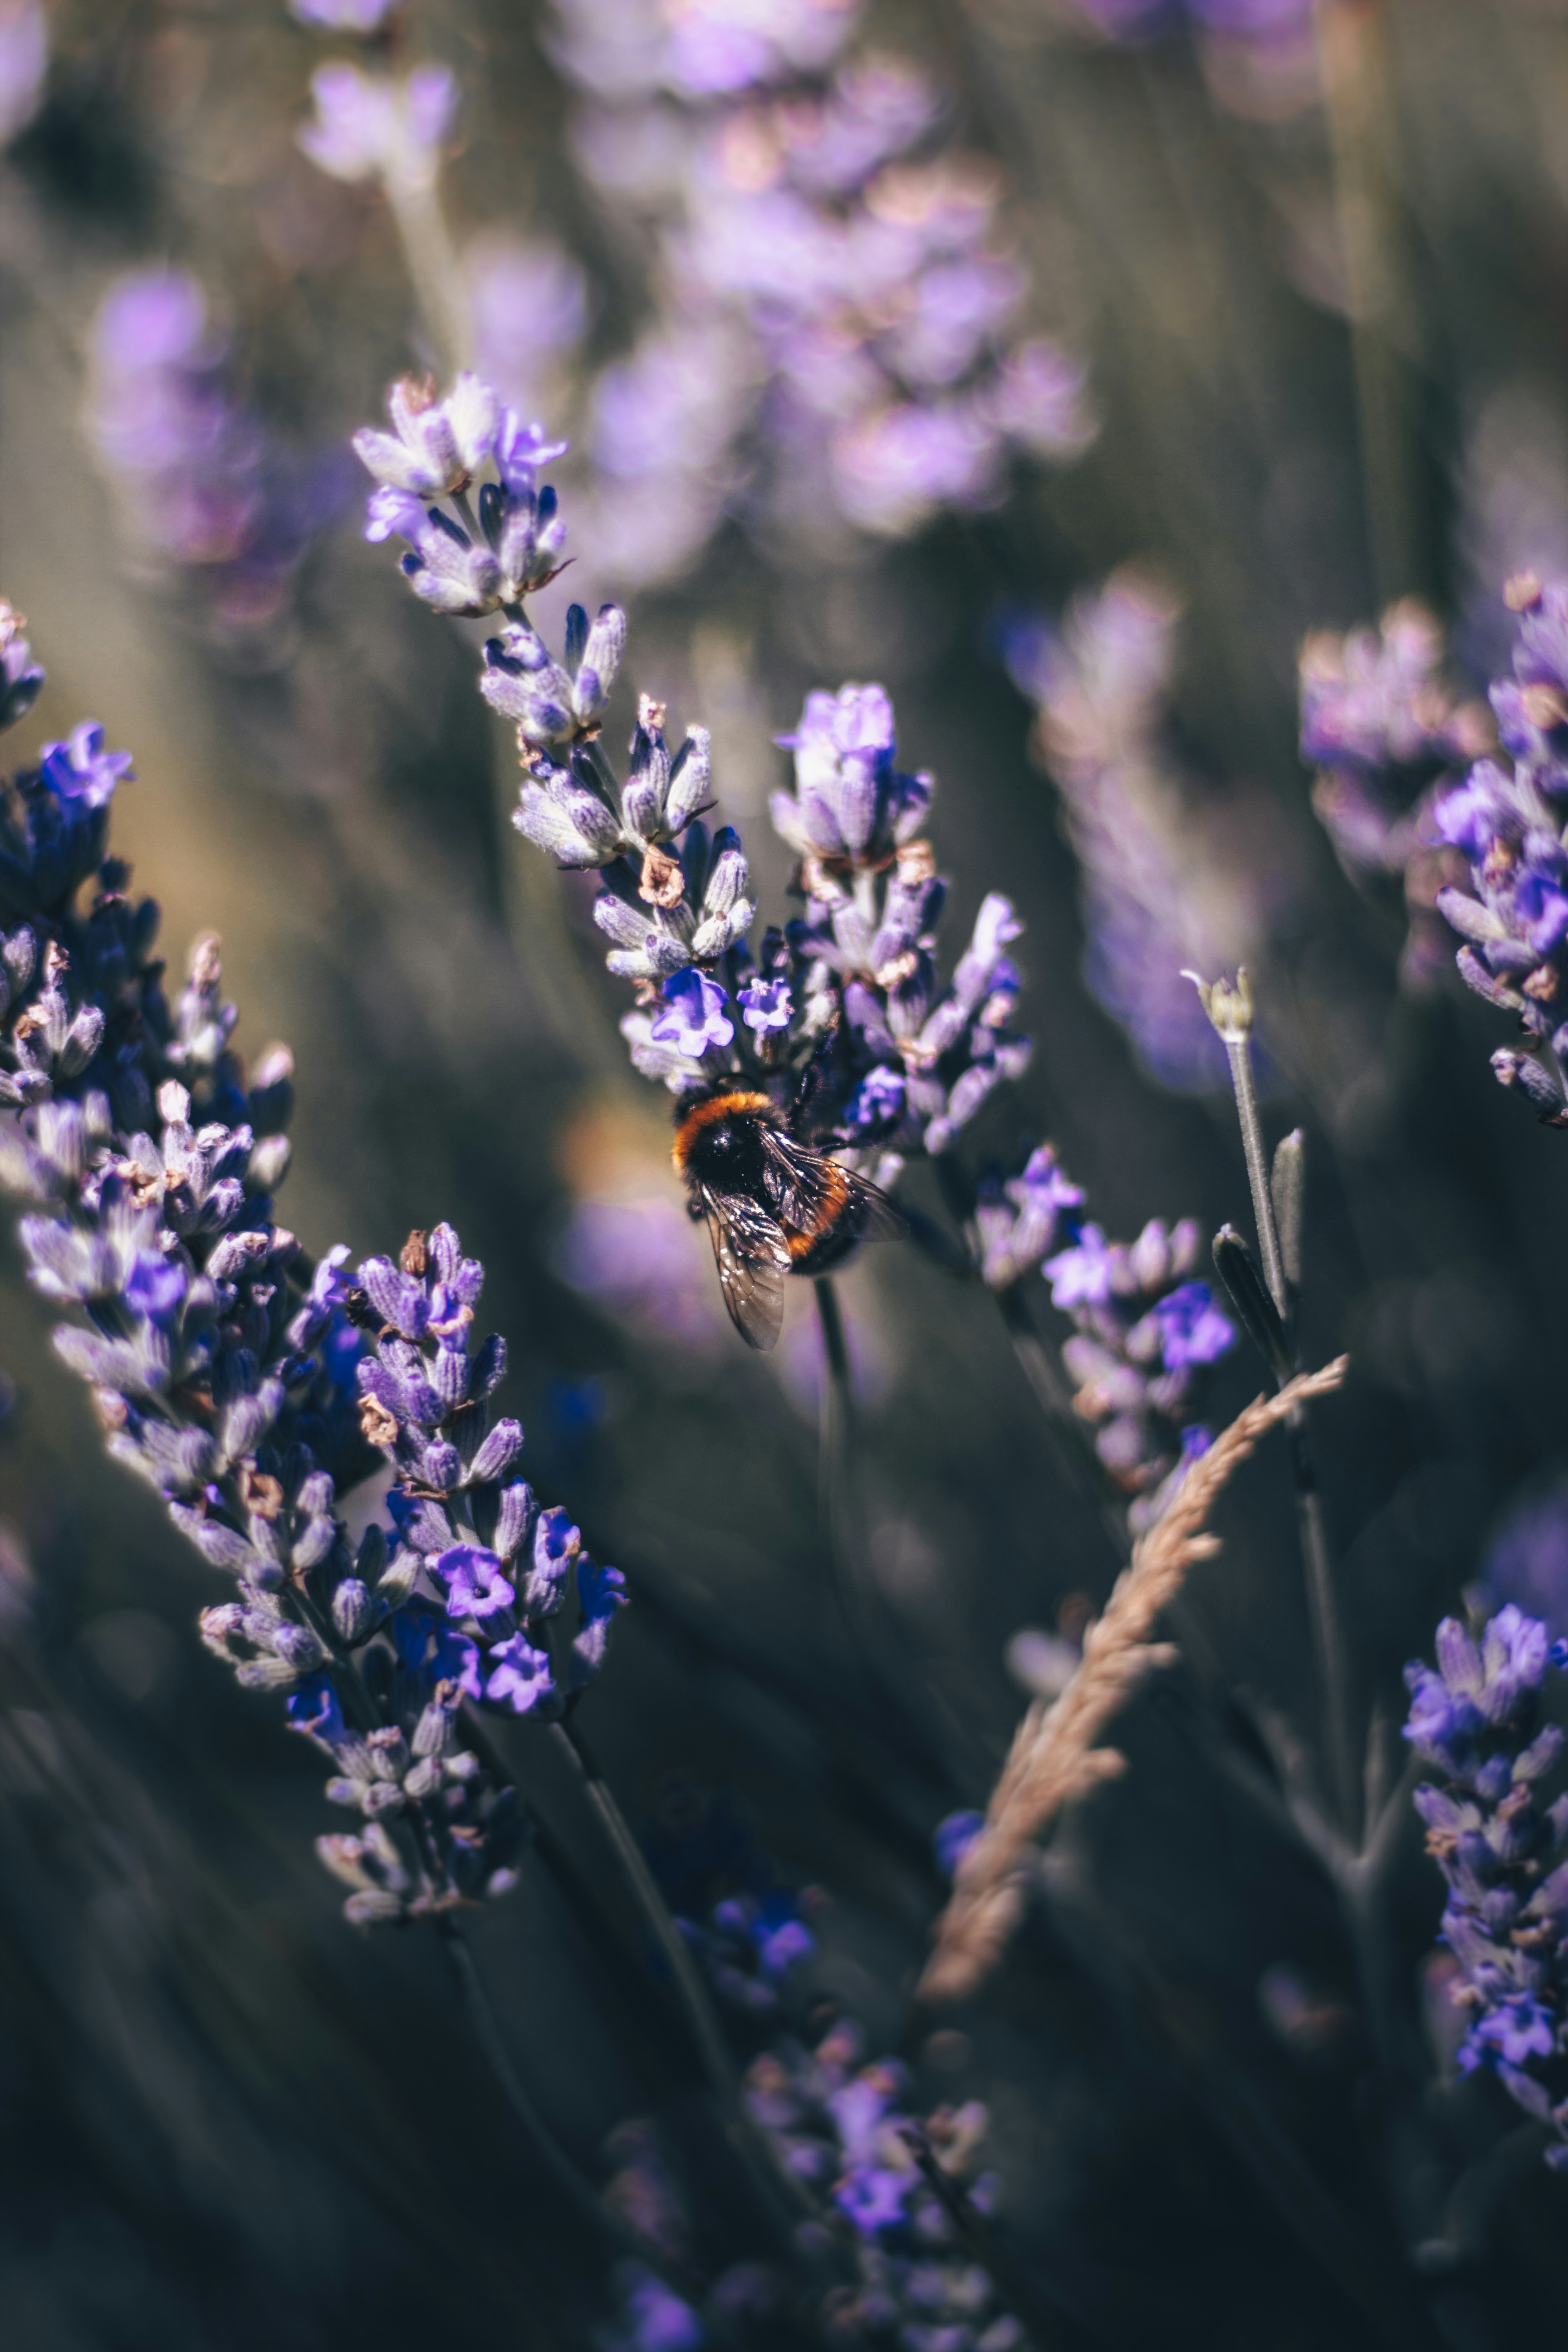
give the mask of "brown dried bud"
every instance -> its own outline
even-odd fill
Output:
[[[1549,1003],[1556,998],[1559,988],[1559,973],[1550,963],[1543,963],[1532,971],[1520,984],[1526,995],[1541,1003]]]
[[[874,975],[878,987],[890,992],[919,971],[920,957],[915,950],[908,949],[878,969]]]
[[[1548,684],[1539,683],[1525,686],[1521,692],[1521,705],[1531,726],[1548,731],[1568,720],[1568,700],[1560,689]]]
[[[423,414],[436,404],[438,395],[438,388],[435,376],[427,372],[420,374],[407,373],[400,380],[397,387],[405,406],[413,414]]]
[[[929,840],[922,838],[901,845],[895,853],[898,881],[906,887],[918,887],[934,878],[937,870],[934,852]]]
[[[423,1278],[426,1272],[428,1264],[427,1237],[424,1229],[412,1229],[400,1253],[399,1263],[402,1271],[413,1277]]]
[[[253,1465],[247,1464],[241,1466],[239,1476],[240,1495],[247,1509],[252,1515],[270,1523],[278,1518],[283,1509],[284,1489],[277,1477],[256,1470]]]
[[[639,696],[638,711],[638,725],[648,734],[662,732],[666,723],[668,707],[666,703],[646,695]]]
[[[800,887],[807,897],[832,904],[841,903],[846,896],[833,861],[826,860],[815,851],[803,857],[800,869]]]
[[[123,1429],[128,1420],[128,1408],[125,1399],[113,1390],[96,1386],[92,1391],[92,1405],[97,1419],[105,1432],[111,1433]]]
[[[359,1413],[362,1433],[369,1444],[379,1448],[384,1448],[395,1443],[400,1428],[395,1416],[374,1397],[366,1395],[361,1398]]]
[[[43,971],[46,982],[53,981],[70,969],[70,958],[67,950],[57,940],[51,940],[46,947],[43,961]]]
[[[672,908],[679,904],[684,893],[684,876],[679,860],[657,845],[648,845],[644,855],[638,890],[639,898],[645,902],[662,908]]]
[[[191,982],[199,987],[216,987],[221,980],[222,971],[220,955],[221,939],[217,933],[209,931],[198,936],[190,951],[188,971]]]
[[[1518,861],[1518,853],[1515,845],[1500,836],[1495,838],[1489,845],[1480,869],[1482,879],[1490,884],[1501,883],[1511,873]]]
[[[1540,602],[1542,593],[1542,583],[1532,571],[1524,571],[1510,577],[1504,585],[1503,601],[1510,611],[1518,613],[1529,610]]]

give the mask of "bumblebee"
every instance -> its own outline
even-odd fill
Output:
[[[844,1261],[863,1240],[896,1236],[905,1223],[893,1202],[876,1186],[843,1167],[822,1148],[795,1137],[780,1108],[764,1093],[731,1088],[702,1098],[679,1114],[672,1157],[688,1190],[689,1214],[709,1225],[725,1307],[741,1336],[756,1350],[773,1349],[783,1320],[786,1275],[822,1276]]]

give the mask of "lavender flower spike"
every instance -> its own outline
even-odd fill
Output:
[[[273,1218],[270,1191],[287,1170],[291,1061],[280,1047],[260,1056],[248,1082],[228,1044],[237,1014],[223,999],[216,939],[199,939],[173,1010],[153,954],[158,910],[129,896],[129,868],[104,854],[110,800],[130,762],[88,724],[0,794],[0,1186],[28,1204],[17,1229],[30,1281],[71,1314],[54,1335],[59,1356],[89,1384],[111,1454],[150,1483],[208,1564],[234,1580],[234,1597],[201,1612],[202,1639],[246,1686],[283,1696],[289,1723],[331,1758],[328,1800],[360,1815],[358,1830],[320,1840],[321,1857],[349,1889],[346,1915],[359,1925],[426,1916],[511,1886],[524,1827],[513,1792],[460,1733],[463,1709],[549,1716],[597,1669],[626,1591],[617,1571],[595,1566],[563,1511],[541,1509],[513,1469],[523,1433],[488,1406],[506,1363],[501,1341],[468,1342],[482,1273],[446,1226],[412,1238],[399,1265],[370,1259],[351,1287],[340,1247],[314,1265]],[[393,1545],[375,1524],[351,1548],[337,1500],[373,1467],[378,1446],[393,1462]],[[96,870],[97,894],[84,911],[77,901]]]
[[[405,377],[394,383],[387,399],[394,434],[366,427],[353,435],[353,446],[369,472],[382,485],[425,499],[467,490],[475,473],[494,452],[501,409],[495,393],[471,373],[463,373],[446,399],[437,399],[434,382]]]
[[[1504,760],[1482,759],[1471,768],[1465,782],[1436,802],[1434,823],[1442,839],[1463,853],[1469,865],[1472,893],[1451,887],[1437,892],[1436,908],[1465,941],[1455,959],[1463,980],[1491,1004],[1516,1016],[1524,1046],[1500,1048],[1491,1058],[1499,1081],[1521,1090],[1544,1123],[1568,1127],[1568,1085],[1562,1061],[1568,1045],[1568,851],[1564,840],[1568,804],[1568,586],[1546,586],[1530,575],[1509,583],[1506,600],[1521,617],[1513,678],[1498,682],[1490,690]]]
[[[1542,1808],[1537,1785],[1560,1755],[1563,1735],[1553,1726],[1540,1727],[1541,1697],[1547,1673],[1568,1664],[1568,1645],[1551,1642],[1545,1626],[1509,1603],[1486,1624],[1478,1642],[1454,1619],[1437,1628],[1437,1669],[1415,1661],[1405,1671],[1413,1703],[1404,1736],[1443,1776],[1444,1785],[1423,1784],[1414,1799],[1449,1888],[1440,1933],[1459,1964],[1462,1979],[1454,1997],[1470,2021],[1457,2057],[1461,2073],[1490,2068],[1521,2108],[1553,2129],[1546,2161],[1568,2170],[1568,1861],[1552,1861],[1568,1842],[1568,1796]]]
[[[26,634],[26,619],[5,599],[0,597],[0,732],[17,722],[32,706],[43,686],[45,672],[33,663]]]
[[[366,74],[345,61],[320,67],[310,79],[317,116],[299,131],[298,143],[311,162],[329,175],[352,183],[380,177],[392,195],[421,195],[434,189],[438,173],[440,147],[448,131],[457,105],[457,83],[446,67],[421,64],[402,83]]]

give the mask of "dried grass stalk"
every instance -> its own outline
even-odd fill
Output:
[[[922,2000],[954,1999],[972,1992],[999,1958],[1021,1915],[1027,1849],[1066,1804],[1127,1769],[1121,1752],[1094,1744],[1145,1672],[1173,1658],[1173,1648],[1147,1639],[1163,1610],[1180,1590],[1191,1567],[1220,1548],[1204,1524],[1221,1490],[1267,1432],[1310,1399],[1339,1388],[1350,1360],[1342,1357],[1317,1372],[1299,1376],[1273,1397],[1257,1399],[1194,1464],[1165,1514],[1138,1544],[1101,1616],[1087,1631],[1079,1666],[1054,1704],[1032,1706],[1020,1725],[980,1832],[956,1873],[952,1895],[936,1928],[935,1948],[918,1988]]]

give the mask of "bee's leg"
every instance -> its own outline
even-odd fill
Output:
[[[805,1067],[797,1093],[788,1116],[788,1132],[798,1140],[807,1138],[815,1122],[814,1110],[826,1088],[832,1059],[838,1046],[840,1034],[840,1014],[836,1011],[833,1021],[815,1048]]]

